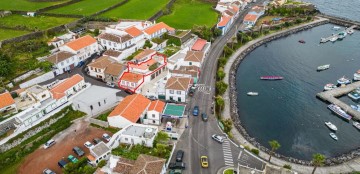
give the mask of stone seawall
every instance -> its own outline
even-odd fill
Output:
[[[269,36],[266,36],[254,43],[244,48],[242,52],[239,52],[237,56],[231,66],[229,74],[229,87],[228,92],[229,90],[230,109],[230,113],[228,113],[232,119],[234,124],[234,127],[241,133],[244,138],[254,146],[258,148],[262,151],[270,155],[270,149],[263,146],[255,140],[255,138],[250,137],[243,126],[239,118],[237,103],[236,79],[236,75],[237,69],[244,58],[248,54],[258,47],[264,44],[277,39],[288,36],[295,33],[302,31],[307,30],[320,25],[326,24],[330,22],[332,23],[331,20],[321,20],[318,22],[312,23],[300,27],[296,27],[283,32],[280,32],[277,34]],[[331,166],[343,163],[352,159],[360,156],[360,148],[354,150],[336,157],[332,158],[327,158],[325,162],[325,166]],[[311,166],[311,161],[301,160],[275,153],[274,156],[280,159],[290,162],[307,166]]]

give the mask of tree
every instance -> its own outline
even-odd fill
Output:
[[[3,54],[5,53],[0,52],[0,77],[3,77],[8,78],[15,73],[15,69],[16,69],[15,65],[15,61],[9,57],[10,56]]]
[[[317,153],[313,155],[312,164],[313,162],[314,168],[312,172],[312,174],[314,174],[317,167],[322,166],[325,160],[325,156],[321,154]]]
[[[225,76],[226,75],[222,67],[220,67],[217,72],[217,79],[219,80],[223,80],[223,79]]]
[[[217,28],[215,28],[213,32],[214,37],[217,37],[222,35],[222,30],[221,30]]]
[[[224,99],[220,96],[217,96],[215,99],[215,101],[217,112],[220,112],[224,109],[225,103]]]
[[[223,125],[224,125],[224,129],[225,133],[229,133],[230,132],[232,128],[232,124],[233,124],[231,119],[229,118],[227,119],[222,121]]]
[[[144,46],[143,45],[144,50],[146,48],[151,48],[152,46],[151,42],[148,40],[146,40]]]
[[[97,36],[98,36],[100,32],[99,33],[99,29],[95,29],[94,31],[94,35]]]
[[[155,148],[154,147],[153,152],[156,154],[152,154],[157,156],[160,157],[165,157],[166,153],[167,155],[168,149],[169,146],[164,144],[157,144]]]
[[[216,88],[217,94],[222,95],[226,92],[228,85],[227,83],[226,85],[226,83],[222,81],[218,81],[217,83],[216,81]]]
[[[223,50],[224,56],[225,57],[226,57],[230,56],[233,52],[233,50],[229,47],[226,45],[225,45]]]
[[[280,143],[279,142],[275,140],[271,140],[270,142],[269,140],[269,145],[271,146],[271,150],[269,156],[270,154],[269,158],[268,162],[269,160],[269,163],[274,152],[275,151],[281,147]]]
[[[170,138],[168,134],[164,132],[158,132],[158,133],[155,138],[153,144],[154,148],[158,143],[164,144],[167,144]]]

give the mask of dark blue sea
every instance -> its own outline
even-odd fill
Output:
[[[240,119],[248,133],[260,143],[268,147],[268,141],[275,139],[280,142],[281,147],[277,152],[284,155],[302,159],[311,160],[313,153],[321,153],[330,158],[360,147],[360,132],[353,127],[351,121],[347,122],[332,114],[327,108],[327,104],[314,97],[318,92],[322,91],[325,84],[330,83],[336,83],[336,80],[343,76],[352,78],[354,73],[360,68],[360,31],[355,31],[354,35],[348,35],[344,40],[333,43],[319,44],[320,38],[331,35],[334,31],[331,24],[327,24],[280,39],[271,42],[256,49],[246,57],[240,65],[236,76],[238,96],[238,102]],[[336,141],[329,136],[330,130],[325,126],[324,121],[330,121],[337,126],[338,130],[336,134],[340,140]],[[277,81],[262,81],[259,76],[274,75],[283,76],[285,80]],[[315,71],[318,65],[331,64],[330,69],[320,72]],[[259,92],[259,96],[250,97],[245,94],[250,91]],[[356,104],[346,97],[341,98],[348,103]],[[306,40],[305,45],[297,42],[301,39]]]
[[[304,1],[314,3],[320,11],[326,14],[334,15],[336,16],[348,18],[353,20],[360,21],[360,0],[304,0]]]

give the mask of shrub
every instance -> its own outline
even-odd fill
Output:
[[[153,46],[149,40],[146,40],[144,45],[143,48],[146,49],[147,48],[151,48]]]
[[[222,81],[218,81],[217,83],[216,81],[216,91],[218,95],[222,95],[226,92],[228,85],[227,83],[226,85],[226,83]]]
[[[251,151],[251,148],[247,145],[245,145],[244,148],[249,151]]]
[[[97,167],[100,168],[104,167],[106,165],[106,161],[104,160],[102,160],[98,163]]]
[[[300,18],[296,19],[295,23],[298,24],[302,23],[303,22],[302,19],[298,19]]]
[[[292,169],[292,166],[289,164],[286,164],[282,167],[290,170]]]
[[[172,37],[171,37],[167,40],[166,45],[169,46],[167,45],[172,45],[181,46],[181,42],[180,39]]]
[[[153,71],[158,68],[158,64],[157,63],[155,63],[153,64],[149,67],[150,72],[151,71]]]
[[[259,155],[259,150],[254,148],[255,149],[251,149],[251,152],[256,155]]]
[[[223,80],[226,74],[225,73],[222,67],[221,66],[218,70],[216,76],[217,74],[217,79],[219,80]]]
[[[222,122],[224,126],[224,131],[225,133],[229,133],[231,131],[233,124],[231,119],[229,118],[225,120],[222,120]]]

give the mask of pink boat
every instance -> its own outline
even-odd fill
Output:
[[[281,80],[284,78],[281,76],[261,76],[260,79],[263,80]]]

